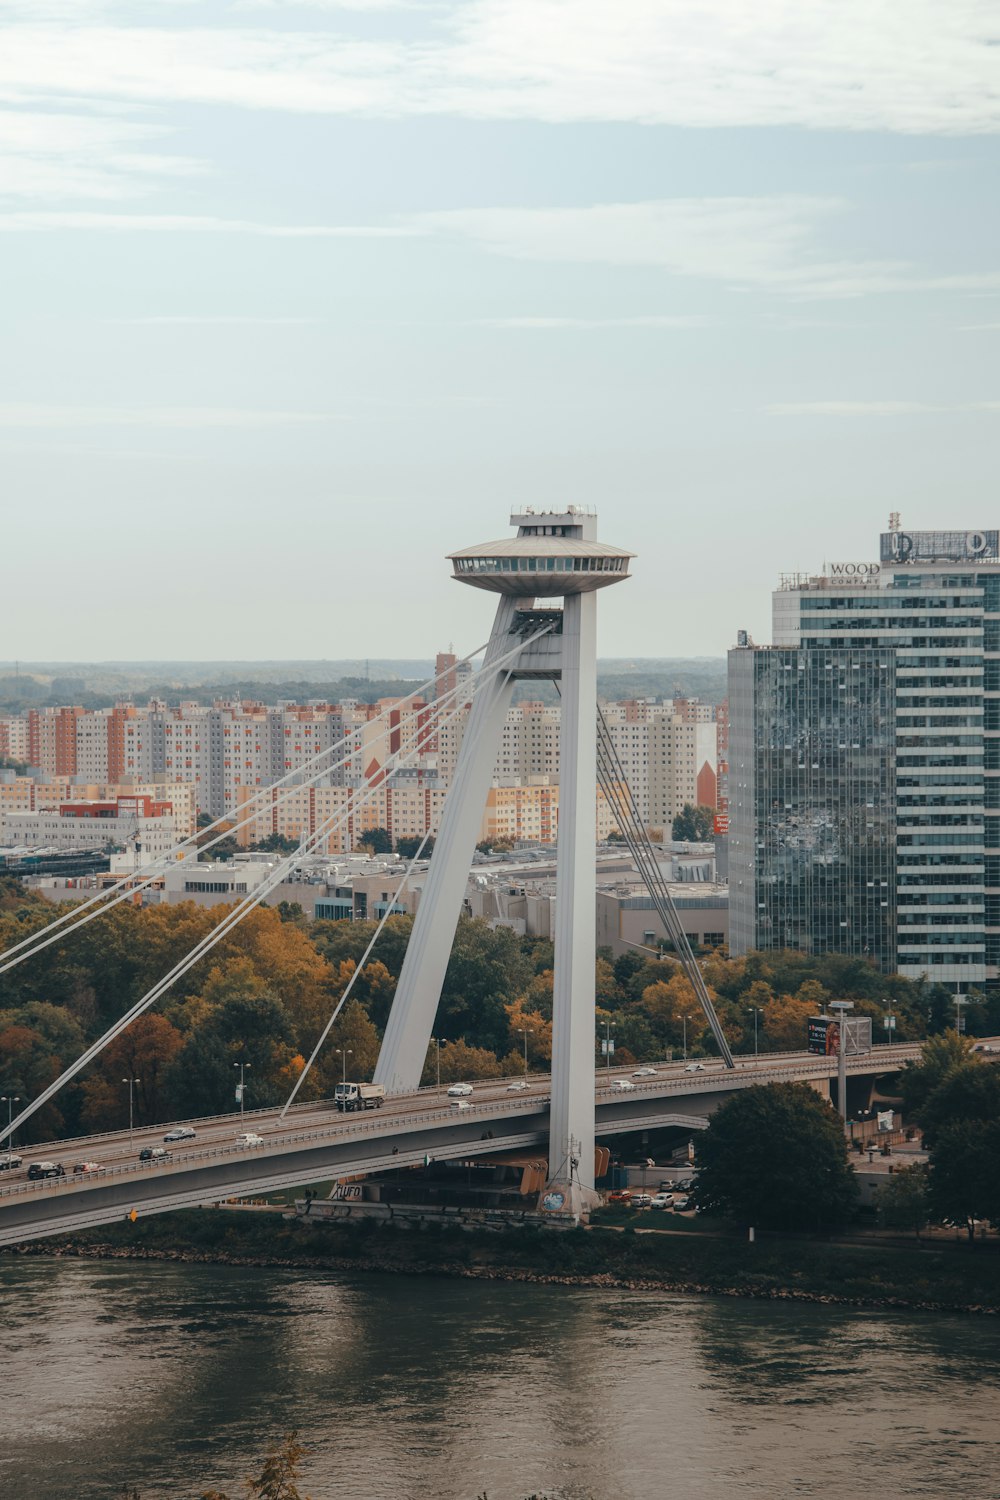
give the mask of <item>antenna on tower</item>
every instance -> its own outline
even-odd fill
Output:
[[[889,516],[889,533],[897,533],[901,530],[900,513],[897,511],[892,511]]]

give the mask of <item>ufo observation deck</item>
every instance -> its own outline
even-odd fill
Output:
[[[455,580],[478,588],[502,594],[526,597],[552,597],[591,592],[629,578],[629,563],[634,554],[609,544],[574,536],[546,536],[535,534],[485,543],[449,554]]]

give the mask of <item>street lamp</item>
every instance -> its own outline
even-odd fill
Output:
[[[962,1033],[965,1029],[965,1025],[964,1018],[961,1014],[961,1008],[969,1003],[968,998],[959,992],[954,996],[953,1003],[955,1007],[956,1014],[955,1019],[955,1029],[957,1033]]]
[[[346,1077],[347,1061],[347,1057],[353,1054],[353,1049],[348,1049],[336,1048],[335,1051],[342,1056],[343,1066],[342,1080],[345,1085],[347,1081]]]
[[[252,1064],[241,1061],[233,1063],[234,1068],[240,1068],[240,1078],[237,1088],[237,1096],[240,1104],[241,1124],[244,1122],[244,1112],[245,1106],[244,1102],[245,1088],[245,1070],[250,1068]]]
[[[139,1078],[130,1077],[122,1079],[122,1084],[127,1084],[129,1091],[129,1135],[130,1153],[133,1147],[133,1122],[134,1114],[133,1110],[134,1090],[134,1086],[142,1081]]]
[[[755,1059],[759,1058],[758,1029],[758,1018],[763,1012],[760,1007],[750,1007],[754,1017],[754,1051]]]
[[[524,1073],[526,1079],[528,1075],[528,1037],[530,1028],[525,1027],[521,1027],[516,1029],[523,1034],[524,1042]]]
[[[21,1102],[20,1096],[0,1096],[0,1102],[6,1102],[8,1105],[8,1121],[7,1152],[9,1157],[13,1149],[12,1128],[12,1109],[13,1103]]]
[[[838,1093],[839,1113],[846,1124],[846,1012],[854,1007],[854,1002],[840,1000],[829,1002],[829,1009],[839,1013],[838,1064]]]
[[[606,1066],[608,1074],[610,1075],[611,1061],[614,1051],[614,1043],[610,1036],[610,1018],[604,1022],[606,1030],[606,1035],[603,1046],[606,1059]]]
[[[686,1063],[688,1057],[687,1044],[687,1024],[690,1018],[689,1014],[682,1017],[683,1025],[683,1054],[684,1060]]]
[[[441,1040],[438,1038],[431,1038],[432,1043],[436,1046],[436,1085],[439,1090],[441,1085],[440,1070],[440,1058]]]

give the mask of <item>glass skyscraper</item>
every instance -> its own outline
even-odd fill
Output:
[[[774,648],[738,647],[730,656],[730,867],[732,952],[781,946],[868,955],[885,970],[932,978],[962,988],[997,978],[1000,955],[1000,562],[997,531],[905,532],[897,528],[882,535],[879,562],[832,564],[819,577],[787,576],[774,596]]]

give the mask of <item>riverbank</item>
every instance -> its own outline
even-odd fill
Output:
[[[688,1294],[829,1303],[838,1305],[1000,1315],[1000,1257],[974,1246],[890,1248],[876,1244],[857,1246],[819,1240],[768,1241],[630,1233],[598,1228],[554,1234],[518,1230],[503,1235],[432,1227],[420,1232],[402,1232],[368,1223],[317,1226],[306,1221],[208,1209],[185,1211],[56,1240],[35,1241],[0,1252],[7,1256],[70,1256],[362,1272],[368,1271],[660,1291]]]

